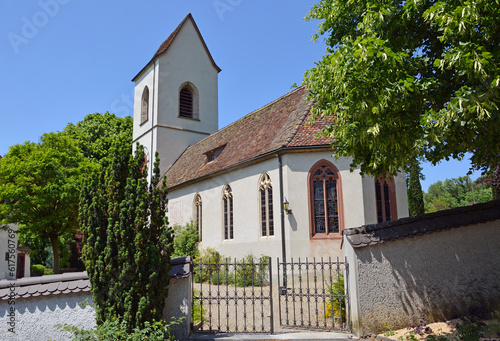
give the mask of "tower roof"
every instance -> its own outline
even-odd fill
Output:
[[[191,21],[208,56],[212,64],[219,73],[221,70],[217,65],[214,60],[203,38],[193,17],[191,13],[189,13],[176,28],[169,36],[160,46],[152,58],[131,81],[135,81],[142,73],[146,69],[161,55],[167,51],[175,39],[182,28],[189,19]]]

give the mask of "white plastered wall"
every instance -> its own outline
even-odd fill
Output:
[[[172,165],[187,147],[201,140],[218,129],[218,71],[213,64],[203,45],[192,22],[187,20],[172,42],[167,51],[161,55],[140,74],[135,81],[134,120],[134,131],[133,135],[134,147],[136,142],[143,144],[148,150],[149,163],[147,167],[152,168],[156,151],[159,151],[161,175],[165,173],[168,168]],[[198,119],[192,119],[179,117],[179,91],[186,82],[190,83],[196,88],[198,97],[193,100],[198,105]],[[140,124],[142,94],[145,86],[148,86],[150,95],[149,108],[149,120]]]
[[[169,220],[171,225],[177,224],[183,225],[193,219],[193,205],[196,192],[201,195],[203,206],[203,240],[200,244],[201,248],[214,247],[224,255],[239,258],[251,254],[255,256],[265,255],[282,258],[281,229],[281,206],[279,186],[279,165],[277,156],[265,161],[219,175],[215,177],[169,191]],[[329,239],[311,240],[309,223],[308,173],[315,163],[323,159],[332,163],[339,169],[342,186],[342,198],[345,228],[354,227],[376,222],[374,183],[373,178],[369,177],[362,178],[357,170],[350,172],[348,159],[333,160],[329,151],[323,152],[289,153],[282,155],[283,175],[283,195],[289,201],[292,214],[285,214],[285,250],[287,258],[342,257],[341,239]],[[273,188],[274,222],[274,237],[261,237],[258,183],[264,171],[268,173],[271,179]],[[224,240],[223,235],[222,210],[222,191],[226,184],[230,185],[233,193],[234,213],[234,240]],[[402,207],[407,205],[406,190],[399,190],[400,184],[399,178],[396,183],[399,217],[405,216]]]

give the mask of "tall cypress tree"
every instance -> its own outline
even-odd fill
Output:
[[[80,210],[80,220],[84,236],[83,256],[91,282],[98,323],[117,317],[126,321],[128,328],[142,327],[145,321],[161,320],[169,279],[170,255],[172,251],[173,232],[167,226],[168,222],[166,216],[167,193],[164,178],[162,186],[158,186],[160,181],[159,159],[157,154],[151,183],[148,188],[146,163],[143,147],[138,145],[134,156],[124,147],[116,147],[111,154],[115,157],[103,167],[104,171],[91,177],[82,191]]]
[[[409,215],[414,216],[425,213],[422,188],[420,183],[420,179],[424,177],[421,173],[422,169],[417,159],[413,159],[409,167],[409,175],[407,179],[408,185],[408,190],[407,188],[408,195],[408,199]]]

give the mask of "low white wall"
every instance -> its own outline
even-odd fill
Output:
[[[163,316],[166,321],[171,321],[173,318],[180,321],[180,323],[172,326],[171,330],[178,340],[185,340],[189,337],[191,322],[191,277],[190,276],[183,278],[171,278],[168,288],[168,294],[163,312]]]
[[[79,328],[92,329],[95,325],[94,308],[89,305],[93,302],[90,292],[73,293],[32,297],[24,299],[20,298],[13,300],[14,304],[9,304],[9,300],[0,300],[0,340],[31,340],[44,341],[49,340],[64,341],[71,339],[71,333],[66,332],[57,328],[56,325],[71,324]],[[11,308],[15,309],[13,314]]]
[[[95,318],[95,309],[91,306],[93,302],[91,292],[74,293],[42,296],[23,298],[18,298],[11,300],[0,300],[0,340],[12,340],[63,341],[71,339],[71,333],[61,330],[57,325],[70,324],[78,328],[91,329],[96,325]],[[185,340],[189,335],[191,319],[191,295],[190,276],[183,278],[171,278],[168,290],[168,296],[165,302],[164,317],[168,322],[173,318],[182,320],[180,324],[172,326],[172,331],[178,340]]]
[[[495,310],[500,308],[500,219],[489,222],[455,228],[444,231],[374,245],[355,248],[345,239],[343,249],[348,262],[350,271],[349,280],[351,316],[354,331],[358,336],[381,332],[385,324],[393,329],[404,328],[418,321],[424,315],[430,322],[460,317],[469,314],[471,309]]]

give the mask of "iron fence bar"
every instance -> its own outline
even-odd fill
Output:
[[[269,269],[269,289],[270,299],[269,297],[270,305],[270,322],[271,332],[273,335],[274,331],[274,327],[273,304],[273,298],[272,291],[273,293],[272,276],[272,260],[273,259],[269,258],[268,271]],[[278,275],[278,283],[279,281],[279,273]],[[278,268],[279,270],[279,265]],[[279,301],[279,296],[278,299]]]
[[[328,308],[331,309],[331,316],[332,324],[335,325],[334,320],[333,300],[332,293],[333,295],[333,287],[330,287],[329,290],[329,296],[328,294],[331,304],[332,302],[332,306]],[[329,283],[333,284],[334,276],[332,273],[333,268],[331,262],[331,257],[329,257],[330,264],[329,265]],[[325,315],[326,317],[326,313],[325,311]]]

